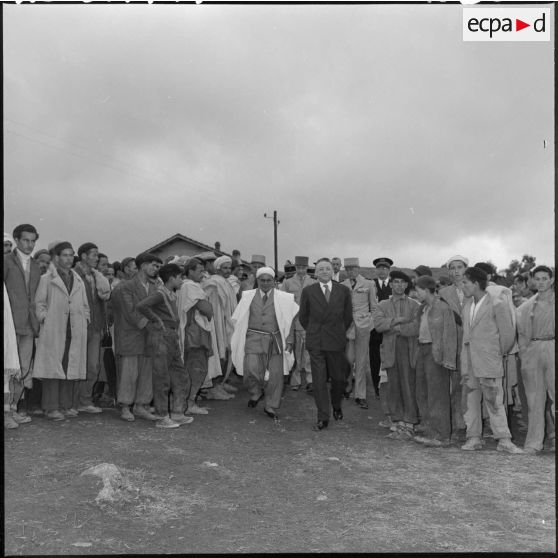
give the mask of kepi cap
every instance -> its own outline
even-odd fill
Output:
[[[252,255],[251,264],[257,264],[257,263],[261,264],[265,266],[266,265],[265,256],[263,255]]]
[[[344,261],[344,266],[345,268],[350,267],[360,267],[359,260],[359,258],[345,258]]]
[[[308,266],[309,264],[309,257],[305,256],[295,256],[295,261],[294,265],[297,266]]]
[[[376,268],[381,266],[389,268],[394,265],[393,264],[394,262],[389,258],[385,257],[381,257],[374,260],[373,259],[373,264]]]

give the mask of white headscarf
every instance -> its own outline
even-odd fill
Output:
[[[230,263],[232,264],[232,259],[228,256],[221,256],[215,260],[213,265],[215,269],[219,269],[223,264]]]
[[[263,275],[269,275],[274,278],[275,276],[275,271],[270,267],[264,267],[266,266],[259,268],[256,272],[256,278],[258,278]]]

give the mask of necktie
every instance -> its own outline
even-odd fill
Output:
[[[265,292],[263,297],[262,301],[263,299],[263,304],[265,305],[268,299],[268,294],[266,293]]]
[[[330,297],[330,291],[328,286],[327,283],[324,287],[324,294],[327,302],[329,303]]]
[[[353,279],[351,280],[352,288],[354,290],[356,284],[356,280]]]

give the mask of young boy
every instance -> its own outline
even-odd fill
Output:
[[[163,283],[159,291],[138,302],[136,309],[149,319],[148,330],[147,351],[153,356],[153,389],[155,409],[159,418],[154,425],[160,428],[175,428],[183,424],[190,424],[194,418],[184,416],[190,385],[189,378],[183,365],[179,347],[179,322],[175,291],[180,287],[182,280],[181,276],[182,272],[181,268],[175,264],[166,264],[159,269],[159,276]],[[169,417],[169,392],[172,392],[171,413]]]

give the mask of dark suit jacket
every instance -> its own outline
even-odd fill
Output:
[[[379,279],[375,278],[374,281],[375,284],[377,297],[379,302],[383,300],[387,300],[391,296],[392,292],[389,280],[388,278],[388,284],[383,288],[380,287]]]
[[[136,309],[137,302],[149,296],[137,275],[129,280],[121,283],[112,291],[112,308],[114,316],[115,351],[117,355],[126,356],[140,355],[145,354],[147,330],[145,328],[149,320]],[[156,294],[156,285],[149,283],[149,295]]]
[[[34,301],[41,274],[39,265],[36,260],[31,259],[30,264],[29,288],[26,287],[24,271],[20,261],[14,250],[13,252],[4,256],[4,280],[10,303],[15,328],[17,335],[32,335],[37,336],[39,331],[39,324],[35,314],[34,305]]]
[[[306,287],[302,291],[300,303],[299,320],[302,326],[306,331],[306,348],[310,350],[343,351],[347,342],[346,333],[353,320],[352,309],[351,292],[346,286],[333,282],[329,303],[326,300],[319,282]]]

